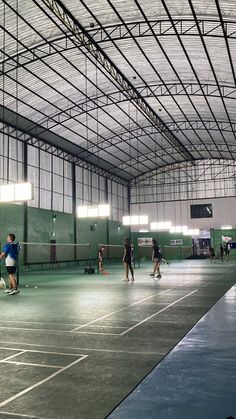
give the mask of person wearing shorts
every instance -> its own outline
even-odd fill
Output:
[[[100,247],[99,249],[98,256],[98,267],[99,273],[103,273],[104,272],[103,265],[103,260],[104,252],[105,248],[104,247]]]
[[[162,257],[160,251],[159,252],[159,247],[156,240],[154,239],[152,239],[152,250],[153,248],[152,256],[153,268],[153,272],[149,275],[152,277],[158,278],[159,279],[161,278],[160,269],[160,265]]]
[[[223,263],[224,259],[224,249],[222,244],[220,244],[220,259]]]
[[[8,275],[9,281],[9,289],[5,291],[7,294],[12,295],[19,293],[19,290],[17,285],[17,281],[15,276],[18,257],[19,251],[19,244],[15,242],[15,234],[11,233],[7,236],[7,242],[3,247],[2,252],[0,255],[0,259],[4,258],[5,256],[5,260],[6,270]]]
[[[125,238],[124,241],[124,248],[123,261],[125,269],[124,274],[124,280],[125,282],[129,282],[129,271],[131,274],[131,282],[134,282],[134,273],[132,263],[132,248],[131,243],[129,238]]]
[[[216,263],[215,252],[215,251],[213,247],[211,245],[209,248],[209,257],[212,263],[213,259]]]
[[[224,247],[225,256],[225,260],[228,262],[229,261],[230,249],[230,244],[228,243],[226,243]]]

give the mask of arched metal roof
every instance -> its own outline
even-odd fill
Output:
[[[192,161],[203,159],[235,159],[236,146],[236,78],[235,74],[236,58],[236,15],[235,0],[152,0],[91,0],[81,1],[63,0],[1,0],[0,10],[1,22],[1,55],[0,59],[1,101],[3,120],[10,124],[14,112],[20,128],[20,121],[24,121],[24,132],[28,131],[25,120],[29,120],[28,133],[44,132],[44,139],[54,140],[52,144],[70,152],[71,147],[78,159],[85,160],[128,181],[158,168],[184,161]]]

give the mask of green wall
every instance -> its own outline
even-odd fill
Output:
[[[192,238],[189,236],[184,236],[181,234],[175,234],[167,232],[151,232],[147,233],[132,233],[132,241],[134,245],[135,256],[141,259],[144,258],[151,259],[152,250],[149,246],[148,248],[143,247],[139,248],[138,245],[138,238],[152,238],[156,239],[161,249],[163,256],[164,257],[169,260],[180,260],[191,255],[192,253]],[[176,240],[179,239],[183,240],[183,246],[175,245],[171,246],[170,243],[171,240]]]
[[[6,238],[9,233],[14,233],[18,241],[23,241],[24,219],[24,206],[18,205],[0,204],[0,240],[2,246],[6,242]]]
[[[222,236],[227,236],[232,237],[232,241],[235,242],[236,242],[236,229],[229,230],[213,229],[211,231],[211,243],[215,250],[216,256],[217,257],[219,257],[219,248],[221,243],[223,243],[222,240]],[[232,249],[230,252],[230,259],[236,259],[236,249]]]
[[[21,258],[21,262],[27,253],[27,260],[50,261],[50,246],[44,249],[39,243],[50,243],[50,239],[56,239],[57,243],[74,243],[74,226],[76,229],[77,243],[91,243],[91,258],[97,258],[98,243],[123,245],[124,237],[129,236],[129,227],[122,226],[121,223],[110,220],[102,219],[74,219],[74,215],[30,207],[26,208],[27,224],[25,234],[26,242],[37,243],[37,245],[27,247],[22,245]],[[6,242],[6,238],[9,232],[15,233],[17,242],[24,242],[24,214],[25,208],[23,205],[5,204],[0,204],[0,240],[2,244]],[[63,259],[63,248],[57,247],[57,254]],[[51,236],[53,228],[56,236]],[[55,222],[53,222],[53,215],[56,215]],[[65,253],[65,261],[69,255]],[[70,254],[74,254],[72,250]]]
[[[123,245],[124,237],[129,236],[129,228],[121,225],[121,223],[110,220],[102,219],[94,219],[91,218],[87,219],[83,219],[77,220],[77,235],[79,243],[91,243],[91,258],[97,258],[98,244],[102,244]]]
[[[27,242],[42,242],[46,243],[55,238],[58,242],[65,243],[73,243],[73,218],[71,214],[67,214],[59,212],[52,212],[48,210],[40,209],[36,208],[28,207],[28,233]],[[53,227],[55,230],[55,237],[52,237],[52,233]],[[53,215],[56,215],[55,222],[53,222]]]
[[[165,255],[165,246],[168,246],[166,257],[171,260],[177,260],[191,255],[192,251],[192,241],[191,237],[180,234],[170,234],[169,232],[137,233],[130,234],[130,229],[120,223],[111,220],[90,218],[91,219],[76,219],[76,227],[77,243],[91,243],[91,257],[96,259],[97,255],[98,244],[102,244],[123,245],[124,237],[129,236],[134,244],[135,258],[145,256],[149,258],[151,254],[151,249],[138,249],[138,238],[143,237],[151,237],[156,239]],[[27,242],[49,243],[52,238],[56,239],[57,243],[74,243],[74,215],[68,214],[41,209],[29,207],[27,209]],[[24,206],[4,204],[0,206],[0,226],[1,224],[0,239],[2,243],[5,243],[8,232],[15,232],[18,241],[24,241]],[[217,252],[222,235],[230,235],[236,242],[236,230],[227,231],[217,230],[212,230],[211,233],[212,242]],[[170,240],[181,239],[183,240],[183,246],[170,246]],[[236,251],[231,251],[232,258],[236,258]],[[55,237],[52,236],[52,231],[54,225]],[[53,217],[54,213],[57,216],[53,224]],[[21,253],[24,254],[24,248]]]

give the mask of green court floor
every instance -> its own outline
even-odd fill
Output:
[[[123,282],[122,266],[109,267],[110,274],[106,276],[95,275],[83,275],[76,270],[52,270],[48,272],[21,273],[21,294],[11,296],[0,292],[1,321],[0,330],[0,417],[59,419],[96,419],[105,418],[120,402],[162,359],[185,335],[196,323],[226,292],[235,282],[236,264],[231,262],[223,264],[206,261],[185,261],[162,266],[162,279],[158,281],[149,277],[150,265],[135,270],[135,284],[128,284]]]

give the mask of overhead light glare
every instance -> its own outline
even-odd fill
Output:
[[[86,216],[91,217],[97,217],[98,215],[98,207],[88,207],[88,212],[87,214],[89,214]]]
[[[98,210],[99,216],[104,217],[109,217],[110,215],[110,205],[108,204],[102,204],[98,206]]]
[[[88,206],[86,205],[77,207],[77,217],[80,218],[91,218],[104,217],[108,217],[110,214],[110,205],[108,204],[102,204],[100,205],[94,205]]]
[[[189,229],[183,233],[185,236],[198,236],[200,234],[200,230],[198,229]]]
[[[165,221],[163,222],[151,222],[150,225],[151,230],[169,230],[171,228],[172,224],[172,222],[170,221]]]
[[[221,230],[231,230],[232,228],[232,226],[228,225],[224,225],[226,226],[221,226]]]
[[[81,206],[77,207],[77,217],[80,218],[87,218],[88,216],[88,207],[86,206]]]
[[[0,185],[0,202],[16,202],[29,201],[33,199],[33,185],[28,182],[24,182],[26,183],[6,184]]]
[[[173,226],[169,229],[170,233],[183,233],[187,231],[188,229],[188,227],[186,226]]]
[[[123,219],[123,225],[144,225],[148,224],[148,216],[146,215],[134,215],[130,216],[124,216]]]

